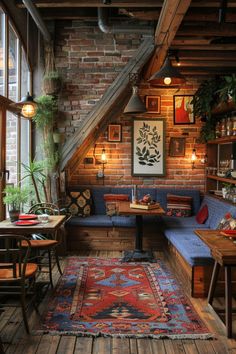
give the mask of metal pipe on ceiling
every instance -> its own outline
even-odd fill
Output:
[[[36,25],[42,34],[45,41],[50,42],[51,40],[51,36],[40,14],[37,8],[31,0],[22,0],[22,1],[32,17]]]
[[[98,10],[98,25],[100,29],[103,33],[109,33],[113,34],[122,33],[137,33],[147,35],[154,35],[154,26],[142,26],[137,24],[127,23],[120,23],[115,25],[113,22],[113,24],[109,24],[108,18],[108,14],[109,8],[99,7]]]

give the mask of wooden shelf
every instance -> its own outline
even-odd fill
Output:
[[[236,142],[236,134],[235,136],[230,136],[222,137],[212,140],[210,140],[206,143],[209,144],[224,144],[229,143]]]
[[[229,178],[216,176],[217,175],[207,175],[206,177],[210,179],[226,183],[236,184],[236,179]]]
[[[222,102],[215,107],[212,111],[212,115],[220,115],[228,113],[232,111],[236,110],[236,106],[234,102],[233,101],[230,101],[226,102]]]

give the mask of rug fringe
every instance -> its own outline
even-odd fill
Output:
[[[62,335],[60,336],[69,335],[73,335],[79,337],[94,337],[92,338],[101,337],[106,337],[127,338],[133,338],[140,339],[138,338],[160,339],[170,339],[175,340],[184,339],[188,339],[192,340],[199,339],[203,340],[216,338],[215,337],[215,335],[211,333],[199,334],[169,334],[171,335],[165,334],[156,334],[158,335],[152,334],[110,334],[99,332],[100,333],[95,333],[87,332],[87,333],[75,331],[64,331],[66,332],[56,331],[36,330],[31,332],[31,335],[43,335],[41,334],[47,335],[45,334],[52,335]]]

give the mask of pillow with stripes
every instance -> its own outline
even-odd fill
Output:
[[[192,197],[188,196],[184,196],[171,194],[167,193],[167,208],[166,215],[171,216],[183,217],[187,217],[191,216],[192,212]]]

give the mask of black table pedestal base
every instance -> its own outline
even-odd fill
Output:
[[[125,251],[124,253],[124,257],[122,258],[122,262],[133,262],[137,261],[144,262],[156,262],[155,258],[154,257],[152,252],[150,251],[143,251],[135,250],[133,251]]]

